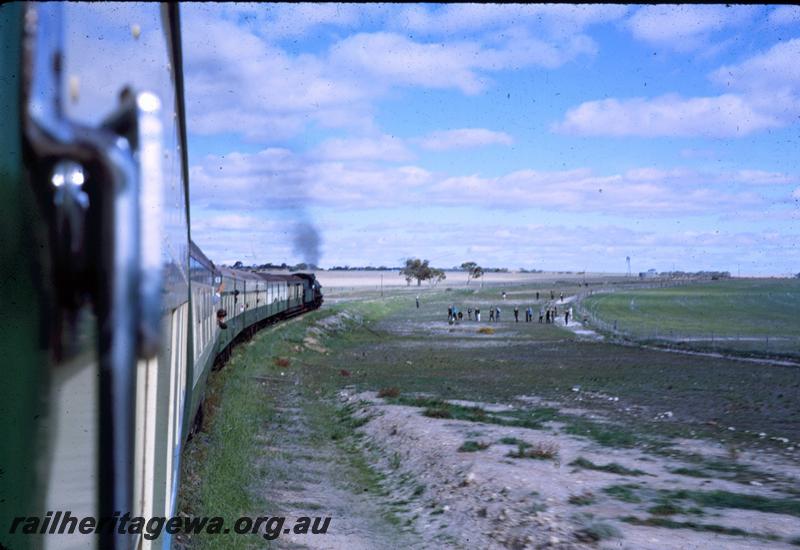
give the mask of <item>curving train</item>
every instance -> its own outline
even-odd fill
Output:
[[[170,548],[168,532],[154,540],[129,532],[106,530],[91,536],[32,527],[31,517],[56,524],[54,513],[68,511],[75,518],[124,516],[167,517],[175,515],[182,446],[201,416],[206,380],[215,363],[226,360],[232,346],[261,327],[321,306],[322,289],[312,274],[261,274],[215,266],[190,239],[188,170],[179,5],[31,3],[6,3],[0,6],[0,97],[4,119],[0,131],[0,285],[5,299],[0,314],[0,351],[3,357],[0,395],[0,548]]]

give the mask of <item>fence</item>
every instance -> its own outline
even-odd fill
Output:
[[[648,328],[629,322],[623,323],[619,320],[606,317],[602,318],[584,303],[585,298],[598,294],[615,293],[620,291],[662,288],[694,284],[699,281],[660,281],[649,284],[621,284],[603,288],[581,291],[574,300],[575,318],[606,336],[639,343],[696,351],[753,355],[800,357],[800,338],[792,335],[757,335],[741,333],[723,333],[711,331],[700,331],[682,332],[670,329]]]

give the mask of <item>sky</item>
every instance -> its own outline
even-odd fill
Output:
[[[433,266],[448,268],[472,260],[483,266],[552,270],[625,272],[628,255],[632,270],[728,270],[734,275],[784,275],[800,271],[798,216],[800,193],[800,6],[704,5],[285,4],[189,3],[181,5],[186,92],[192,237],[215,263],[315,262],[320,265],[397,266],[407,257],[428,258]],[[140,43],[145,45],[153,33],[143,24]],[[117,5],[114,12],[123,20],[127,4]]]

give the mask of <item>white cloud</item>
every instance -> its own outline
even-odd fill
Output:
[[[453,90],[472,96],[488,88],[493,72],[530,67],[556,68],[579,57],[597,53],[596,42],[580,31],[586,26],[619,18],[625,11],[625,7],[514,6],[446,6],[439,10],[414,7],[427,22],[418,25],[434,25],[445,37],[428,40],[413,39],[408,32],[363,32],[343,37],[321,34],[316,52],[291,53],[277,44],[284,39],[302,36],[326,26],[332,29],[369,28],[390,20],[396,29],[398,9],[376,6],[302,4],[298,5],[201,4],[187,5],[183,12],[185,71],[190,132],[202,135],[233,133],[254,141],[275,143],[297,135],[313,124],[375,133],[374,102],[402,87]],[[458,38],[447,36],[458,28],[482,31]],[[547,32],[538,21],[547,20]],[[451,21],[441,27],[436,21]]]
[[[782,186],[796,186],[798,178],[789,174],[757,170],[740,170],[728,172],[700,172],[683,168],[663,169],[644,167],[617,174],[597,174],[588,169],[557,171],[518,170],[494,178],[478,175],[448,176],[411,165],[387,166],[382,162],[371,162],[367,157],[382,153],[368,150],[357,162],[330,159],[318,154],[299,155],[285,149],[271,148],[252,154],[233,153],[225,156],[209,156],[191,168],[191,201],[200,208],[217,210],[234,209],[239,213],[262,209],[289,210],[306,207],[344,209],[392,208],[426,206],[476,206],[512,211],[530,208],[564,212],[585,212],[616,215],[690,216],[719,215],[728,212],[760,211],[773,200],[770,196],[780,192]]]
[[[757,54],[738,64],[724,66],[710,73],[708,78],[718,86],[727,88],[730,92],[717,96],[684,98],[674,94],[652,98],[608,99],[585,102],[569,110],[562,121],[552,125],[551,130],[566,134],[589,136],[686,137],[740,137],[764,130],[783,127],[797,121],[800,111],[800,39],[793,39],[775,45],[765,52]]]
[[[512,137],[508,133],[479,128],[463,128],[443,131],[436,131],[420,139],[419,142],[420,146],[426,149],[436,151],[470,148],[496,144],[503,145],[509,145],[513,143]]]
[[[331,61],[346,70],[353,71],[357,74],[363,72],[378,78],[386,84],[414,85],[432,88],[456,88],[467,94],[475,94],[484,87],[475,71],[475,56],[480,53],[480,46],[471,43],[425,44],[413,41],[404,36],[385,32],[377,33],[361,33],[348,37],[334,46],[331,51]]]
[[[760,130],[782,126],[781,120],[769,114],[760,112],[744,97],[733,93],[714,97],[683,98],[676,95],[667,95],[655,98],[609,99],[585,102],[567,112],[563,121],[553,125],[552,130],[566,134],[592,136],[682,137],[702,136],[707,137],[735,137],[747,135]]]
[[[712,35],[717,32],[728,28],[742,26],[752,21],[760,8],[756,6],[687,5],[652,5],[639,8],[628,21],[628,25],[634,36],[638,39],[679,51],[691,51],[707,45]]]
[[[314,55],[290,55],[238,24],[211,16],[201,5],[190,5],[185,11],[185,27],[192,31],[184,33],[184,50],[189,128],[193,133],[210,134],[229,132],[260,140],[279,140],[295,135],[314,122],[325,126],[367,129],[372,126],[371,105],[366,101],[374,93],[366,85],[343,77]]]
[[[378,135],[380,136],[357,138],[335,138],[324,141],[315,151],[314,156],[327,160],[367,160],[396,162],[409,160],[413,156],[401,139],[387,135]]]
[[[337,68],[338,73],[366,83],[379,84],[388,89],[393,86],[414,86],[438,89],[456,89],[471,96],[485,89],[489,81],[486,73],[512,68],[533,67],[556,68],[582,55],[594,55],[597,50],[595,43],[586,35],[574,35],[552,42],[536,38],[523,28],[509,29],[502,41],[492,40],[493,44],[472,40],[462,40],[423,42],[413,40],[404,35],[389,32],[359,33],[348,37],[332,46],[328,61]]]
[[[797,182],[798,178],[787,174],[760,170],[740,170],[730,175],[730,179],[737,182],[754,185],[785,185]]]
[[[765,52],[753,56],[739,64],[723,66],[709,75],[710,80],[718,85],[740,90],[750,90],[762,93],[768,93],[771,99],[773,94],[780,91],[790,91],[796,94],[800,89],[800,37],[776,44]]]
[[[521,4],[449,4],[442,6],[415,5],[406,7],[394,18],[394,26],[402,29],[420,33],[433,34],[449,34],[473,32],[483,32],[489,29],[519,25],[533,25],[549,33],[556,34],[577,32],[588,26],[616,20],[624,16],[628,10],[626,6],[612,5],[567,5]]]
[[[474,176],[446,178],[433,186],[431,194],[435,201],[450,205],[469,204],[482,204],[493,208],[512,209],[536,207],[568,212],[590,212],[626,215],[632,213],[652,215],[703,215],[738,208],[749,208],[763,203],[763,199],[748,190],[727,190],[715,181],[706,182],[701,175],[694,173],[680,173],[642,178],[642,173],[637,171],[632,174],[603,176],[594,174],[589,170],[575,170],[555,172],[542,172],[530,170],[523,170],[494,178]]]

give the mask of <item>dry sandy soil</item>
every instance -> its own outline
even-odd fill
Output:
[[[759,483],[746,487],[730,481],[702,479],[676,475],[669,471],[684,464],[632,450],[600,447],[587,440],[561,433],[556,423],[540,430],[421,416],[421,408],[388,404],[371,392],[356,394],[342,391],[341,401],[360,405],[358,415],[370,419],[362,428],[368,445],[380,449],[379,467],[396,486],[392,496],[409,498],[414,504],[404,518],[425,538],[444,532],[453,547],[494,548],[554,548],[711,549],[793,548],[787,543],[684,529],[669,529],[629,525],[616,519],[625,516],[648,517],[645,509],[654,503],[628,503],[607,495],[602,489],[612,485],[637,483],[650,489],[720,490],[773,497],[777,494]],[[787,515],[723,508],[706,508],[704,515],[674,514],[670,520],[711,524],[789,539],[800,535],[800,519]],[[765,472],[779,472],[800,484],[800,469],[797,465],[767,459],[762,455],[742,456],[738,459]],[[509,458],[516,446],[499,442],[504,438],[514,438],[558,450],[554,459]],[[640,470],[644,475],[624,475],[575,467],[569,464],[580,456],[600,466],[614,463],[631,470]],[[521,395],[517,402],[507,404],[455,403],[479,406],[492,413],[519,407],[554,405]],[[713,458],[727,453],[720,445],[693,440],[684,449]],[[458,452],[467,439],[489,445],[478,452]],[[594,541],[591,531],[607,530],[608,540]],[[412,478],[417,485],[403,485],[402,479]],[[589,504],[576,504],[576,498],[583,498]]]

